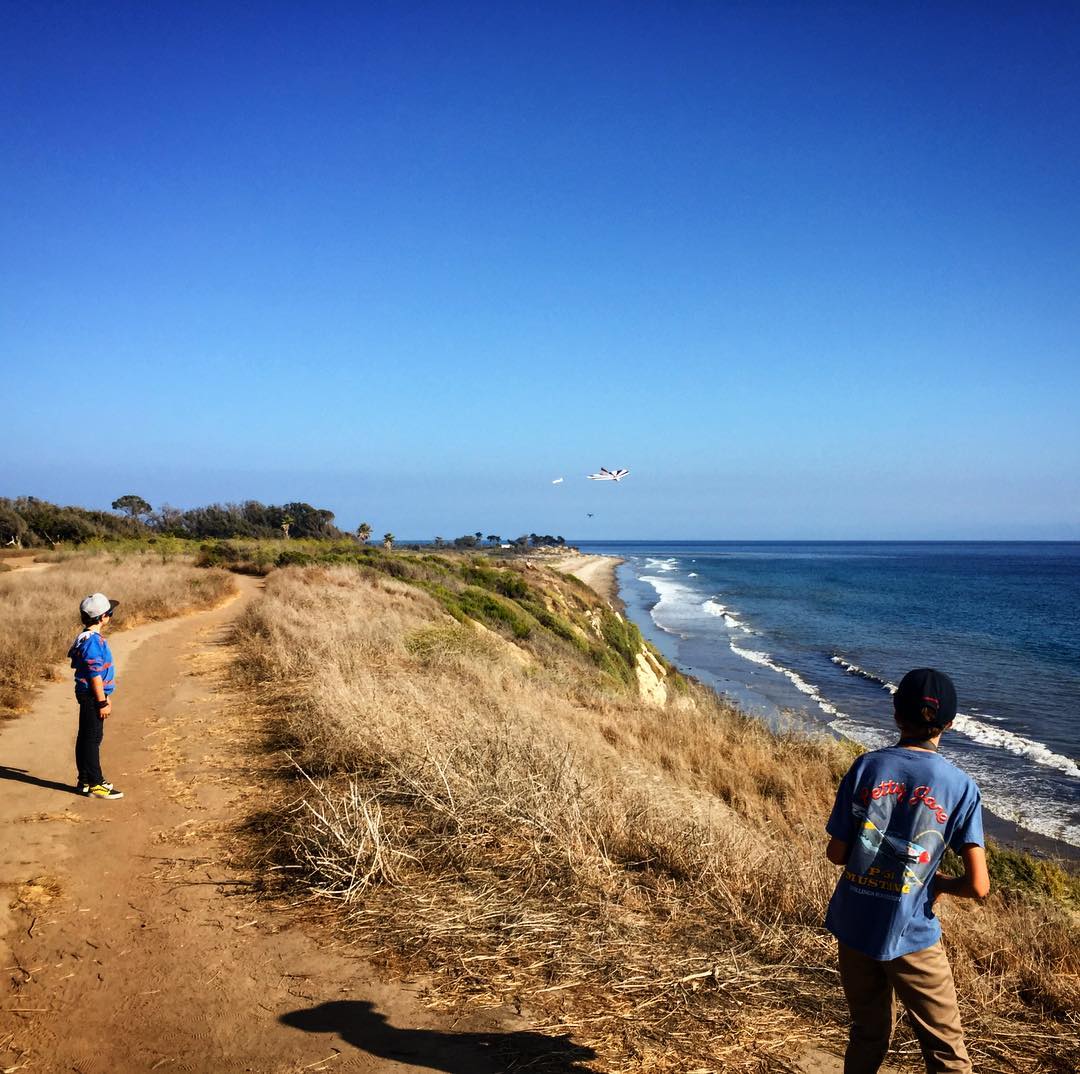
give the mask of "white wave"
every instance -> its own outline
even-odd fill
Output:
[[[701,609],[710,616],[722,619],[728,628],[734,630],[740,630],[744,633],[752,633],[749,629],[743,625],[742,621],[714,598],[710,598],[701,604]]]
[[[678,569],[678,560],[672,557],[664,558],[650,558],[646,559],[645,565],[648,569],[667,573]]]
[[[1007,793],[1001,794],[991,782],[992,774],[985,770],[974,772],[980,787],[984,806],[996,816],[1013,823],[1019,827],[1053,839],[1058,840],[1080,848],[1080,826],[1056,815],[1042,804],[1037,812],[1032,810],[1032,799],[1028,796],[1013,796]]]
[[[998,722],[1001,718],[987,713],[969,714],[958,712],[952,728],[979,744],[992,748],[1000,748],[1038,764],[1055,769],[1073,777],[1080,778],[1080,766],[1071,758],[1057,753],[1041,743],[997,726],[990,726],[985,721]],[[894,695],[898,686],[867,671],[837,655],[830,658],[848,673],[864,678],[879,684]]]
[[[838,655],[833,655],[830,659],[834,663],[843,668],[846,673],[866,679],[879,685],[891,693],[895,693],[897,688],[895,685],[866,670]]]
[[[668,633],[683,637],[688,637],[686,632],[692,625],[697,616],[697,607],[699,596],[688,587],[670,579],[648,575],[642,575],[639,580],[650,584],[657,593],[659,599],[650,612],[651,617],[658,627]]]
[[[729,644],[732,651],[743,658],[768,668],[785,677],[801,692],[817,704],[822,711],[831,716],[845,716],[834,705],[821,695],[817,687],[803,679],[798,673],[774,661],[768,653],[742,648],[732,639]]]
[[[958,713],[952,726],[967,737],[988,747],[1002,749],[1045,766],[1053,768],[1075,778],[1080,778],[1080,766],[1069,757],[1056,753],[1044,744],[998,727],[992,727],[966,714]]]

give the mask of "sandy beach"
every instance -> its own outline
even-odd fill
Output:
[[[547,561],[547,565],[563,573],[575,576],[611,603],[619,603],[618,588],[615,572],[617,567],[623,562],[622,557],[592,554],[572,553],[555,560]]]

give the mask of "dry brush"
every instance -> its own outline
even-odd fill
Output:
[[[832,941],[820,925],[835,875],[824,859],[822,827],[836,781],[851,757],[841,744],[773,733],[692,683],[660,710],[642,705],[628,684],[548,638],[534,644],[452,619],[432,596],[412,585],[367,571],[335,566],[272,573],[264,596],[242,619],[236,637],[238,687],[262,704],[270,747],[280,752],[282,777],[264,834],[266,862],[290,884],[280,894],[338,904],[343,925],[398,967],[434,973],[448,1002],[516,1003],[542,1028],[570,1033],[603,1056],[597,1068],[660,1071],[784,1070],[807,1041],[839,1049],[844,1033]],[[984,906],[949,905],[945,921],[977,1066],[982,1071],[1073,1070],[1080,1054],[1077,931],[1067,912],[1053,905],[993,897]],[[552,592],[564,583],[544,576]]]
[[[121,602],[113,629],[118,630],[216,604],[235,589],[235,580],[223,571],[198,569],[182,561],[164,563],[155,555],[73,555],[39,569],[19,569],[0,576],[0,649],[4,654],[0,683],[0,715],[12,715],[27,708],[33,689],[63,671],[65,654],[80,626],[78,604],[89,593],[100,591]]]

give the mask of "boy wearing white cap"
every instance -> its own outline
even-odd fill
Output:
[[[105,721],[111,713],[111,696],[115,688],[115,669],[110,647],[102,634],[119,602],[108,599],[103,593],[93,593],[81,602],[80,611],[83,627],[68,653],[74,673],[75,695],[79,705],[79,726],[75,749],[75,755],[78,772],[78,793],[88,797],[111,799],[123,799],[123,793],[104,780],[100,764],[100,747],[103,737]]]

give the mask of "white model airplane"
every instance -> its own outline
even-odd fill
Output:
[[[551,481],[552,485],[562,483],[564,479],[560,477]]]
[[[602,467],[597,473],[588,475],[588,479],[595,480],[613,481],[617,482],[629,475],[630,471],[627,469],[617,469],[612,471]]]

